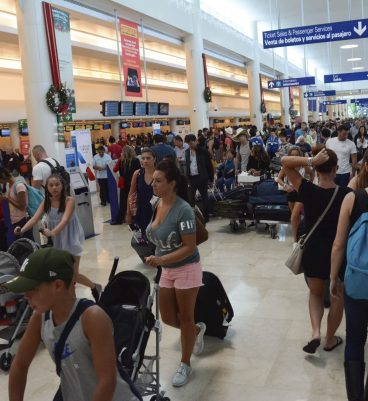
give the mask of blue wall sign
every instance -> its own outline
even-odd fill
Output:
[[[291,46],[300,45],[305,45],[315,43],[340,41],[365,38],[368,37],[368,32],[367,27],[368,23],[368,19],[360,19],[362,20],[343,21],[335,23],[330,23],[300,27],[295,27],[269,31],[263,31],[263,45],[264,49],[270,48]]]
[[[326,91],[322,91],[308,92],[304,92],[304,98],[314,98],[318,97],[335,96],[336,94],[336,90],[330,90]]]
[[[323,104],[328,105],[332,105],[347,104],[347,100],[344,100],[340,99],[342,100],[338,100],[326,101],[322,102]]]
[[[337,74],[328,75],[324,75],[324,83],[336,83],[350,81],[368,80],[368,71],[364,71],[366,72],[347,73]]]
[[[285,87],[298,86],[312,85],[315,84],[315,77],[303,77],[299,78],[292,78],[280,80],[276,80],[268,81],[268,88],[272,89]]]

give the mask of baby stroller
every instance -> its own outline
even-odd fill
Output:
[[[171,401],[160,388],[159,346],[161,326],[159,321],[158,290],[158,284],[161,271],[159,268],[154,283],[154,287],[151,293],[149,281],[146,276],[137,271],[126,271],[115,274],[119,259],[115,257],[108,283],[100,298],[99,304],[111,318],[114,328],[115,345],[119,364],[129,375],[142,397],[153,395],[149,401]],[[152,329],[156,335],[156,351],[154,356],[145,356],[145,351]],[[156,297],[156,303],[155,316],[152,312],[152,307]]]
[[[1,285],[10,280],[17,275],[25,259],[38,248],[37,244],[27,238],[22,238],[15,241],[9,248],[7,252],[0,252],[0,319],[5,320],[9,325],[0,331],[0,339],[5,340],[5,343],[0,343],[0,351],[4,351],[0,357],[0,369],[7,371],[9,370],[14,356],[11,351],[13,345],[16,339],[20,338],[24,332],[32,312],[30,307],[24,297],[7,292]]]

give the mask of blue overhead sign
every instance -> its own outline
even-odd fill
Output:
[[[349,81],[353,81],[368,80],[368,71],[364,71],[366,72],[347,73],[337,74],[328,75],[324,75],[324,83],[336,83]]]
[[[344,21],[332,23],[313,25],[268,31],[263,31],[263,46],[265,49],[270,48],[291,46],[300,45],[305,45],[315,43],[339,41],[364,38],[368,37],[368,32],[367,27],[368,23],[368,19],[359,19],[361,20]]]
[[[336,94],[336,90],[327,90],[329,91],[324,91],[308,92],[304,92],[304,98],[313,98],[318,97],[335,96]]]
[[[347,104],[347,100],[343,99],[339,100],[326,101],[322,102],[323,104],[328,105],[332,105]]]
[[[357,99],[351,99],[351,104],[355,104],[359,106],[366,107],[368,107],[368,98],[361,98]]]
[[[311,85],[315,84],[315,77],[302,77],[300,78],[293,78],[280,80],[276,80],[268,81],[268,88],[271,89],[286,87],[296,86],[300,86]]]

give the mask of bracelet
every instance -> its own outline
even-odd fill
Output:
[[[307,166],[312,168],[313,166],[313,157],[308,157],[307,160]]]

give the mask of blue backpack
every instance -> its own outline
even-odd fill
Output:
[[[34,214],[35,214],[38,208],[44,199],[44,193],[39,190],[31,186],[30,186],[23,181],[18,180],[15,184],[14,187],[14,192],[16,195],[16,186],[20,183],[24,184],[27,190],[28,200],[27,208],[27,212],[31,218]]]
[[[346,293],[350,297],[354,299],[368,300],[368,193],[364,190],[355,191],[356,201],[361,211],[361,215],[350,230],[347,247],[347,264],[344,281]]]

